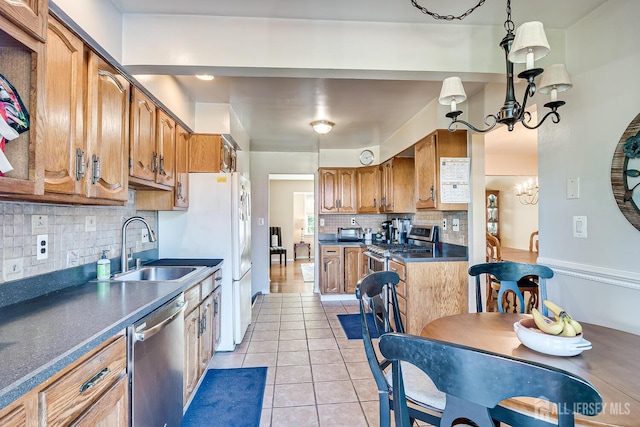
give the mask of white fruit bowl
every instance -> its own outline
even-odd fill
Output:
[[[521,343],[532,350],[551,355],[560,356],[574,356],[592,348],[592,344],[583,338],[582,333],[574,337],[565,337],[546,334],[537,328],[532,318],[527,318],[514,323],[514,329],[517,336]]]

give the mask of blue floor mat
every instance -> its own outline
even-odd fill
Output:
[[[362,329],[360,317],[360,314],[337,314],[338,318],[345,333],[348,339],[362,339]],[[376,330],[372,314],[368,312],[366,315],[370,334],[372,338],[378,338],[379,336]]]
[[[203,426],[218,427],[258,427],[260,423],[261,411],[266,381],[267,367],[258,367],[256,368],[213,369],[208,370],[181,423],[181,427],[199,427]]]

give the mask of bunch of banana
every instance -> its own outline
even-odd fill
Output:
[[[544,332],[548,334],[569,337],[574,337],[582,332],[582,326],[560,307],[551,301],[545,300],[544,303],[547,308],[555,314],[555,321],[552,320],[543,315],[535,308],[532,309],[533,318],[537,327]]]

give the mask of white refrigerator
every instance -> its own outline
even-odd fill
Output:
[[[247,179],[237,173],[189,173],[189,209],[184,212],[158,212],[158,227],[159,257],[164,258],[223,258],[222,272],[221,311],[221,336],[217,351],[233,351],[236,344],[240,343],[251,321],[251,206],[250,183]]]

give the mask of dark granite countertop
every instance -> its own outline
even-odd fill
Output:
[[[188,260],[180,260],[181,265],[203,266],[202,270],[184,281],[155,283],[144,282],[98,281],[92,280],[83,284],[56,290],[50,293],[2,307],[0,313],[0,409],[22,396],[91,350],[102,342],[123,330],[173,298],[192,285],[208,276],[221,264],[223,260]],[[159,260],[159,265],[175,265],[178,261]]]
[[[443,243],[436,249],[435,253],[431,252],[427,252],[399,254],[391,254],[390,259],[400,262],[408,263],[411,262],[435,262],[458,261],[468,261],[468,248],[465,246]],[[358,246],[367,246],[362,242],[341,242],[337,240],[320,240],[318,245]]]
[[[391,254],[391,259],[396,261],[405,263],[420,262],[439,262],[462,261],[468,261],[468,247],[452,244],[443,243],[436,248],[435,252],[428,252],[397,254]]]

